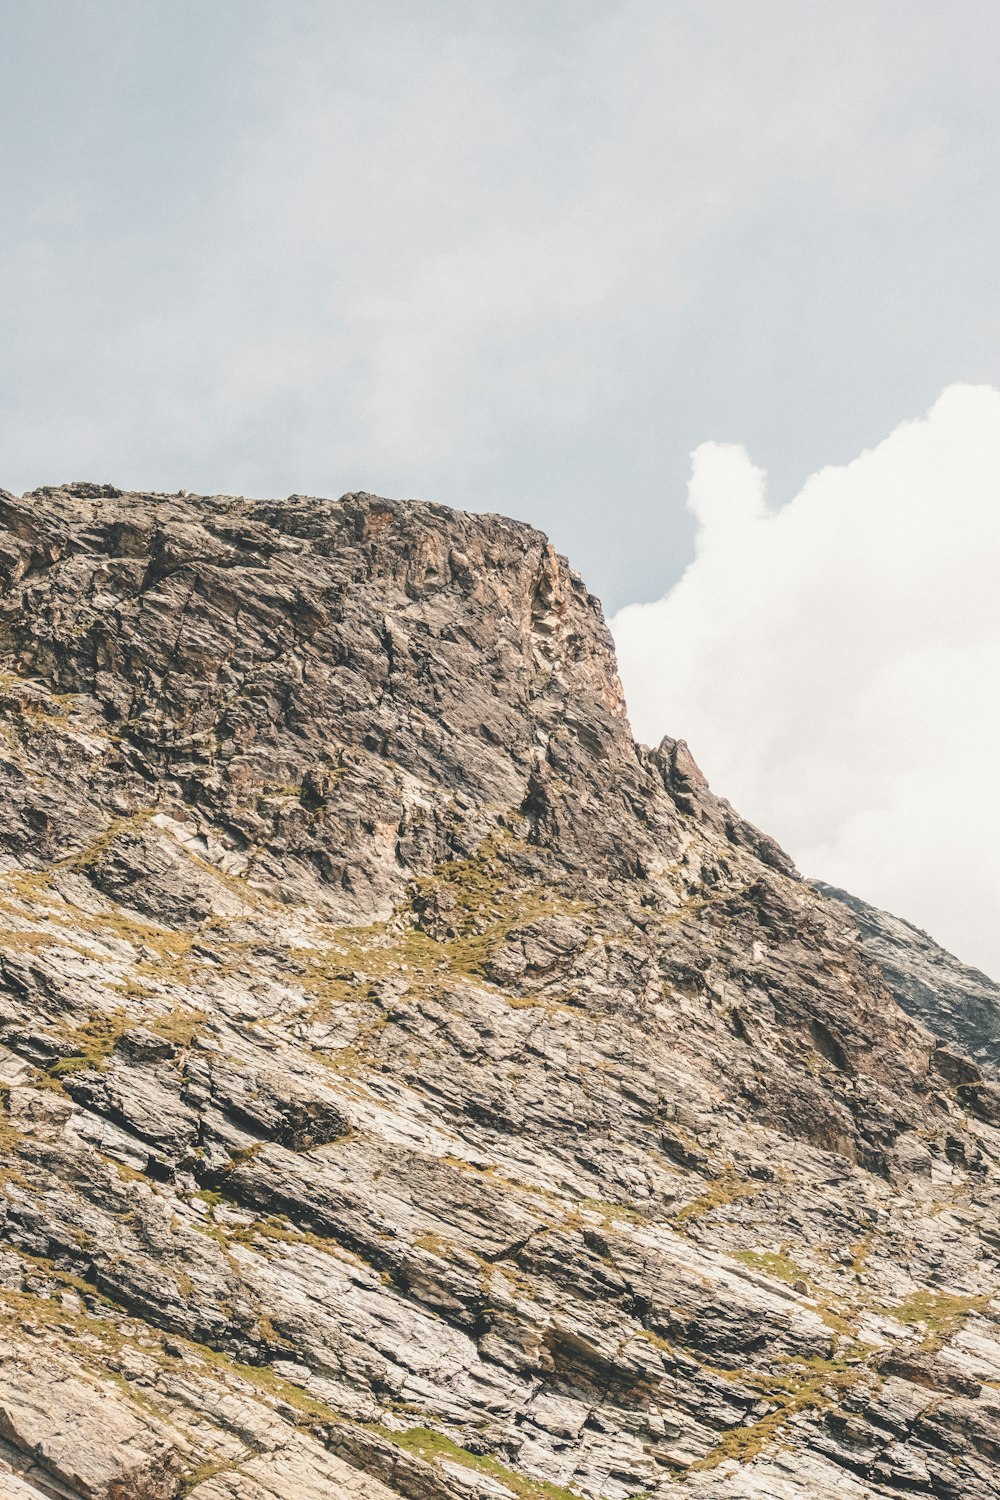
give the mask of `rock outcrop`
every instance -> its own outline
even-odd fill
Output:
[[[77,485],[0,498],[0,767],[5,811],[0,842],[0,1495],[91,1500],[393,1500],[628,1500],[853,1500],[920,1495],[986,1500],[1000,1490],[1000,1334],[994,1302],[1000,1253],[1000,1108],[986,1040],[926,1026],[842,901],[800,880],[780,849],[711,793],[683,741],[634,745],[598,603],[536,531],[511,521],[362,496],[278,502],[123,494],[109,487]]]

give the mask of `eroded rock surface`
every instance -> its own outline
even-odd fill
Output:
[[[0,826],[0,1495],[96,1500],[569,1499],[788,1500],[926,1495],[987,1500],[1000,1490],[1000,1335],[994,1303],[1000,1248],[997,1086],[951,1031],[939,1038],[899,1004],[845,905],[799,879],[778,847],[712,795],[683,741],[634,746],[598,604],[538,533],[519,523],[351,494],[336,502],[144,496],[84,485],[0,498],[0,778],[5,816]]]

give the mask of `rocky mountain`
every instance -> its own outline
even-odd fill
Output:
[[[712,794],[682,741],[634,745],[598,603],[536,531],[512,521],[350,494],[335,502],[125,494],[106,486],[75,485],[0,498],[0,905],[0,1496],[70,1500],[572,1500],[842,1500],[920,1495],[985,1500],[1000,1492],[1000,1087],[987,1072],[997,1037],[967,1030],[954,971],[908,935],[800,879],[778,847]],[[941,1007],[911,1005],[900,973],[939,996]]]

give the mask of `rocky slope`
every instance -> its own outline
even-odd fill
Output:
[[[984,1500],[1000,1490],[999,1086],[899,1005],[844,903],[799,880],[780,850],[711,794],[682,742],[634,746],[598,604],[535,530],[513,522],[351,494],[338,502],[149,496],[82,485],[0,498],[0,716],[4,818],[0,826],[0,1496],[73,1500],[393,1500],[627,1500],[793,1500],[925,1495]]]
[[[968,1053],[990,1077],[1000,1077],[1000,986],[982,972],[958,960],[912,924],[883,911],[838,888],[814,881],[815,889],[845,904],[854,916],[864,948],[880,968],[888,986],[903,1009],[929,1026],[934,1033]]]

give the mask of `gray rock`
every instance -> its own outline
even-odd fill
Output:
[[[984,1070],[996,1075],[1000,1072],[1000,985],[944,950],[924,932],[904,920],[884,912],[835,887],[813,881],[814,887],[825,895],[841,901],[855,917],[863,945],[882,972],[898,1003],[949,1043],[955,1044]]]

